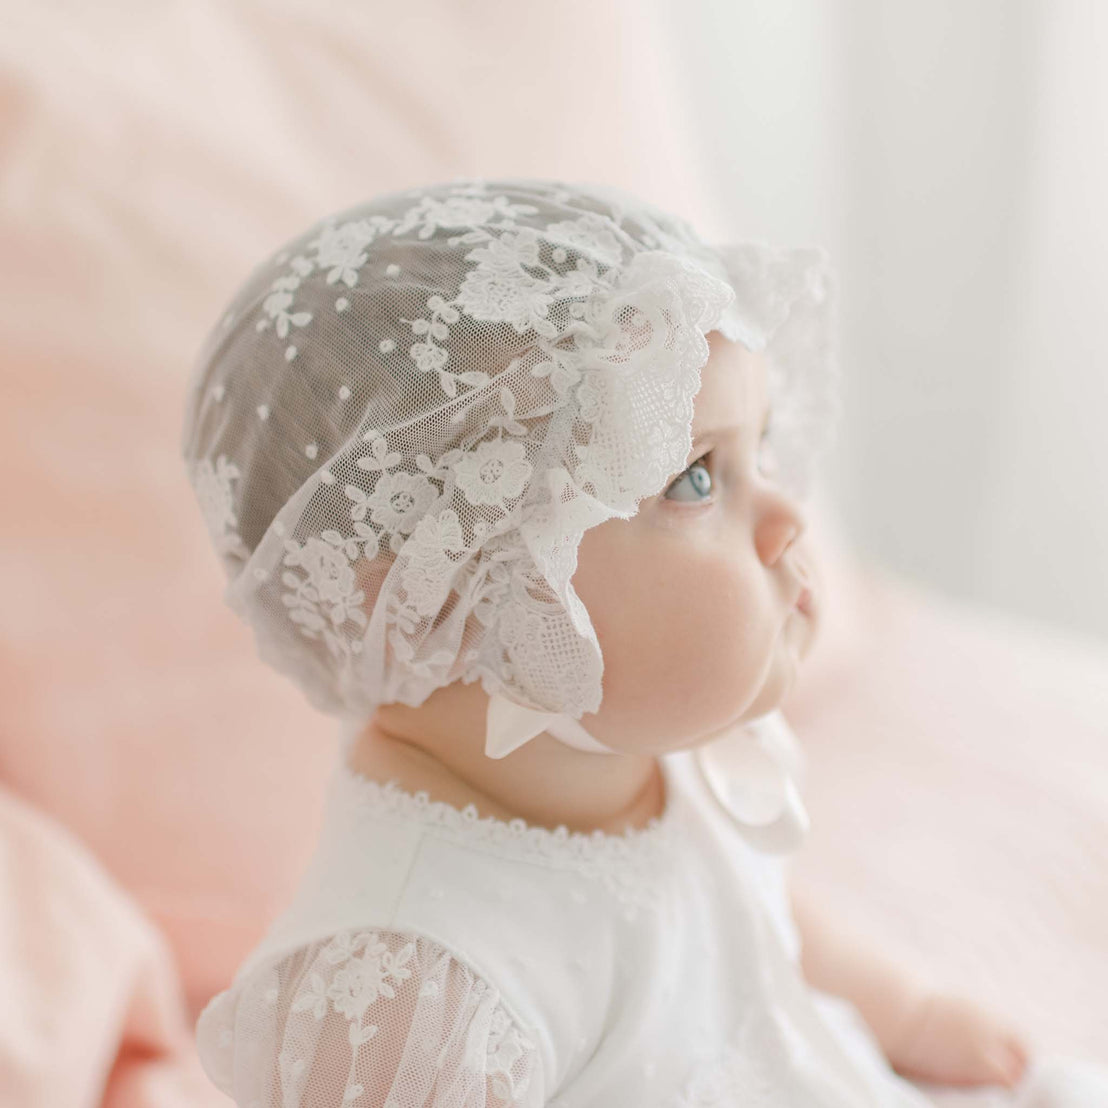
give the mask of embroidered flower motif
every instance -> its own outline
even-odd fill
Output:
[[[603,419],[608,409],[608,394],[600,375],[594,372],[585,376],[578,387],[575,394],[579,407],[579,412],[582,419],[592,423],[598,423]]]
[[[370,562],[378,556],[380,548],[379,542],[380,536],[378,532],[364,522],[369,506],[369,498],[363,489],[349,484],[344,487],[345,495],[355,503],[349,512],[358,538],[349,541],[362,544],[363,556]]]
[[[581,373],[570,361],[566,355],[560,352],[549,359],[538,363],[532,367],[531,374],[536,377],[548,377],[551,386],[558,395],[563,398],[567,396],[571,388],[581,380]]]
[[[393,234],[401,234],[419,225],[418,238],[427,239],[439,228],[452,228],[475,227],[490,223],[497,218],[511,220],[520,215],[531,214],[537,210],[531,205],[513,204],[504,196],[487,197],[480,189],[473,195],[453,195],[441,200],[434,197],[425,197],[415,206],[402,216]]]
[[[342,964],[355,955],[357,951],[364,945],[367,937],[365,933],[357,933],[347,930],[335,934],[321,952],[321,957],[326,961],[332,964]]]
[[[486,244],[471,251],[466,256],[466,260],[477,262],[480,269],[516,276],[522,266],[539,266],[539,239],[537,234],[532,228],[523,228],[514,232],[505,232],[497,238],[490,238]]]
[[[369,471],[384,470],[391,469],[398,465],[402,457],[399,452],[389,450],[386,439],[378,429],[370,429],[365,432],[362,437],[370,446],[372,456],[366,456],[358,459],[356,464],[362,469]]]
[[[270,294],[263,302],[263,309],[275,323],[276,334],[283,339],[288,336],[290,326],[303,327],[312,319],[312,314],[308,312],[292,312],[288,311],[293,302],[293,296],[291,292],[285,291],[277,291]]]
[[[235,530],[237,519],[233,510],[233,497],[230,483],[240,476],[240,470],[223,454],[219,454],[214,467],[209,459],[201,459],[193,469],[193,483],[203,517],[219,554],[229,553],[246,554],[244,544]]]
[[[557,285],[553,282],[530,275],[523,266],[538,266],[538,237],[532,229],[524,229],[515,234],[507,232],[470,252],[465,258],[478,263],[475,268],[466,273],[454,302],[473,318],[509,322],[516,332],[522,334],[531,328],[547,337],[554,337],[558,331],[547,318]]]
[[[369,260],[365,249],[373,240],[382,226],[392,226],[392,220],[372,219],[350,220],[336,227],[330,224],[324,226],[318,237],[309,244],[316,248],[317,261],[320,268],[328,270],[326,280],[328,284],[333,284],[340,280],[350,288],[358,282],[358,270]]]
[[[547,225],[545,232],[550,238],[594,255],[606,266],[616,265],[621,257],[620,244],[610,228],[610,222],[598,216],[585,215],[575,220],[563,221]]]
[[[286,1097],[297,1097],[303,1084],[307,1078],[307,1062],[305,1058],[301,1057],[293,1059],[287,1049],[281,1051],[278,1056],[278,1060],[282,1077],[282,1086]]]
[[[413,943],[408,943],[398,951],[392,952],[386,947],[381,957],[383,972],[397,982],[407,979],[412,975],[411,969],[407,968],[407,964],[415,954],[415,947]],[[391,997],[395,995],[390,989],[384,994]]]
[[[359,541],[342,537],[337,531],[327,530],[320,537],[311,536],[303,546],[291,540],[285,541],[285,566],[302,568],[308,575],[306,580],[286,571],[282,577],[283,582],[295,591],[283,594],[282,600],[289,609],[289,618],[300,625],[302,634],[312,639],[322,635],[331,652],[341,654],[350,651],[347,642],[334,631],[349,620],[364,628],[369,620],[360,606],[365,602],[365,593],[357,587],[357,580],[349,563],[359,554]]]
[[[411,606],[421,615],[436,614],[449,592],[458,565],[448,556],[448,552],[458,553],[466,549],[458,517],[453,509],[446,509],[435,515],[425,515],[417,524],[403,549],[405,563],[400,577]]]
[[[596,262],[581,255],[577,260],[575,268],[557,276],[556,281],[557,296],[565,298],[576,297],[587,297],[606,284],[605,279],[600,277]],[[571,314],[577,315],[573,308],[582,309],[582,304],[571,305]]]
[[[367,1008],[380,996],[395,998],[395,992],[387,979],[391,976],[400,982],[412,973],[404,964],[414,952],[414,944],[409,943],[395,960],[385,944],[372,935],[362,955],[351,959],[341,968],[336,971],[326,994],[333,1001],[334,1009],[352,1020],[361,1021]]]
[[[457,461],[454,468],[457,484],[463,491],[468,501],[473,505],[490,504],[503,509],[505,500],[519,496],[532,471],[532,466],[526,459],[524,446],[519,442],[507,440],[494,440],[479,443],[476,448]]]
[[[474,270],[467,273],[458,293],[458,302],[474,319],[509,322],[520,335],[531,329],[553,338],[557,331],[546,319],[553,299],[549,283],[529,276],[511,278],[493,271]]]
[[[356,580],[349,563],[349,559],[344,547],[346,541],[338,532],[327,530],[319,537],[311,537],[302,548],[293,543],[288,544],[294,549],[289,549],[284,560],[285,565],[301,566],[307,570],[312,587],[322,602],[344,604],[356,596],[353,589]],[[364,595],[357,595],[357,601],[364,599]]]
[[[490,1024],[484,1071],[491,1079],[493,1090],[502,1100],[511,1103],[525,1092],[529,1083],[529,1077],[525,1076],[519,1081],[513,1080],[512,1069],[527,1050],[534,1049],[536,1044],[516,1027],[503,1009],[498,1007],[494,1010]]]
[[[401,471],[391,473],[383,473],[378,480],[373,492],[366,502],[366,507],[371,510],[371,521],[388,530],[406,534],[410,532],[417,521],[438,496],[438,492],[427,478]]]
[[[448,359],[448,350],[428,342],[413,344],[408,351],[420,372],[436,372],[444,368]]]
[[[500,427],[509,434],[522,436],[527,434],[527,428],[515,419],[515,394],[507,386],[502,386],[500,390],[500,400],[504,415],[491,413],[488,418],[489,429]],[[509,366],[509,372],[513,371],[518,364],[518,358]]]
[[[428,373],[435,372],[439,374],[440,382],[447,395],[454,397],[457,393],[456,379],[443,372],[449,360],[449,350],[436,344],[449,339],[449,327],[460,319],[460,314],[455,308],[445,302],[442,296],[435,294],[428,298],[427,306],[431,311],[431,317],[411,320],[401,317],[399,322],[410,324],[413,335],[424,337],[422,342],[413,343],[408,352],[419,371]],[[461,379],[473,384],[474,372],[460,374]]]
[[[326,1017],[328,997],[328,987],[322,976],[318,973],[312,972],[310,976],[308,986],[299,993],[292,1003],[290,1010],[296,1012],[311,1010],[315,1019],[319,1021]]]

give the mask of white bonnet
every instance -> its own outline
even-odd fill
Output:
[[[514,737],[490,737],[488,752],[498,757],[556,718],[571,745],[597,749],[571,722],[601,706],[603,661],[596,633],[571,583],[583,530],[613,517],[628,517],[687,463],[693,408],[711,329],[767,355],[772,409],[770,437],[784,487],[803,498],[839,412],[831,312],[832,282],[825,251],[745,244],[708,248],[685,222],[613,189],[543,180],[458,180],[381,196],[312,225],[255,269],[202,346],[188,397],[181,445],[187,471],[228,578],[225,599],[254,630],[261,658],[296,680],[316,708],[349,721],[365,720],[382,703],[421,704],[439,685],[479,680]]]

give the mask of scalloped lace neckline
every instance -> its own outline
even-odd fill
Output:
[[[529,823],[520,817],[506,819],[493,815],[481,816],[474,801],[459,807],[447,801],[431,799],[427,790],[408,791],[391,778],[383,782],[355,770],[346,763],[344,751],[337,764],[334,782],[340,804],[372,814],[416,821],[466,841],[519,850],[528,858],[555,861],[594,861],[603,858],[626,857],[671,844],[677,833],[681,800],[675,756],[682,752],[670,752],[658,758],[664,779],[666,804],[662,814],[652,817],[646,825],[615,834],[598,829],[590,832],[570,831],[564,823],[553,829]]]

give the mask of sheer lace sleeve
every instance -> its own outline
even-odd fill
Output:
[[[497,990],[441,946],[422,936],[387,930],[344,931],[298,948],[272,965],[259,967],[211,1000],[197,1021],[197,1044],[203,1066],[214,1083],[244,1108],[537,1108],[543,1104],[540,1059],[536,1042],[506,1013]]]

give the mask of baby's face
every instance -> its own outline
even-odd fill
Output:
[[[585,532],[573,584],[591,616],[604,657],[603,698],[599,712],[582,717],[581,724],[599,740],[616,749],[645,753],[698,745],[724,729],[774,709],[789,690],[815,633],[815,606],[809,615],[795,606],[804,585],[815,586],[810,557],[800,541],[806,524],[799,506],[774,483],[772,454],[761,440],[768,410],[766,360],[714,332],[709,335],[710,354],[694,404],[693,445],[688,468],[670,478],[664,491],[643,501],[632,519],[608,521]]]

